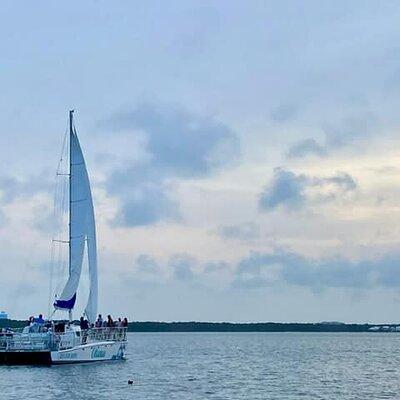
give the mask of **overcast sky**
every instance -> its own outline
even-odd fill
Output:
[[[0,307],[16,319],[47,311],[54,178],[70,107],[76,109],[76,124],[92,181],[98,232],[101,312],[137,320],[288,321],[400,322],[400,91],[400,5],[398,1],[252,1],[134,1],[2,2],[0,32]],[[87,298],[87,286],[84,277],[76,314]]]

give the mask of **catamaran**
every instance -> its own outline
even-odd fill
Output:
[[[6,330],[0,333],[0,364],[55,364],[100,361],[124,359],[127,342],[126,327],[116,326],[98,326],[95,322],[97,313],[98,293],[97,254],[95,216],[89,178],[80,144],[74,124],[72,109],[69,113],[69,154],[68,161],[69,167],[67,172],[58,174],[67,176],[69,189],[68,240],[61,240],[57,241],[68,244],[68,278],[60,295],[56,297],[53,305],[54,309],[49,321],[31,324],[19,332],[12,330]],[[80,281],[85,247],[87,251],[90,289],[87,303],[84,313],[89,325],[88,329],[83,329],[73,323],[72,311],[76,303],[78,286]],[[54,321],[53,317],[57,309],[68,313],[68,320]]]

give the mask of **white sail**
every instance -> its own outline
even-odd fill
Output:
[[[96,318],[97,311],[98,297],[98,288],[97,265],[97,254],[96,233],[94,211],[92,197],[89,192],[88,214],[87,221],[87,243],[88,259],[89,271],[90,289],[88,301],[85,311],[87,318],[90,322],[94,322]]]
[[[76,299],[76,293],[78,288],[81,272],[86,239],[88,243],[88,253],[90,284],[90,291],[88,303],[85,311],[89,321],[94,322],[97,309],[97,254],[94,212],[89,179],[84,159],[78,138],[72,124],[72,116],[71,114],[70,131],[70,204],[69,271],[69,278],[61,294],[54,304],[55,308],[69,310],[73,309]]]

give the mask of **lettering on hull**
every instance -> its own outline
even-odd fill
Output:
[[[59,353],[59,359],[62,360],[71,360],[76,359],[78,358],[78,354],[75,352],[67,352],[65,353]]]
[[[98,347],[94,347],[91,352],[91,357],[92,359],[105,358],[106,356],[106,352],[105,350]]]

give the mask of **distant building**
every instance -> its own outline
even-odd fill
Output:
[[[369,327],[368,330],[370,332],[379,332],[381,328],[379,327],[381,326],[371,326],[373,327]]]
[[[0,319],[8,319],[8,316],[6,312],[2,311],[0,311]]]

